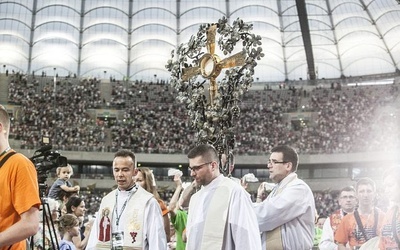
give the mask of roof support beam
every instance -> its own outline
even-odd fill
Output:
[[[81,4],[80,17],[79,31],[79,35],[78,54],[78,58],[77,71],[77,75],[80,76],[81,76],[82,58],[83,39],[84,21],[84,17],[86,2],[86,0],[82,0]]]
[[[36,23],[37,4],[38,1],[36,0],[33,1],[32,12],[31,27],[30,31],[29,46],[28,65],[27,74],[29,74],[31,73],[32,63],[33,44],[35,31]]]
[[[308,21],[308,17],[306,7],[305,0],[296,0],[296,4],[300,25],[302,34],[303,42],[306,54],[306,58],[307,62],[309,79],[311,80],[315,80],[316,79],[316,75],[314,61],[312,46],[310,32]]]

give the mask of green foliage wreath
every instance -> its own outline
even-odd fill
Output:
[[[245,56],[245,65],[229,68],[223,71],[224,77],[218,83],[218,94],[214,102],[211,105],[207,99],[206,90],[207,80],[199,81],[199,75],[195,75],[186,80],[182,79],[184,69],[198,66],[202,56],[207,52],[204,51],[207,44],[207,36],[206,32],[211,25],[201,25],[196,35],[191,36],[189,42],[178,46],[176,53],[172,51],[166,67],[171,74],[170,84],[178,93],[177,99],[181,102],[186,105],[191,125],[196,129],[198,143],[208,143],[212,144],[216,147],[220,154],[231,152],[235,145],[235,137],[234,128],[240,115],[240,110],[239,106],[241,97],[251,86],[253,81],[254,69],[257,64],[257,60],[264,56],[261,46],[261,36],[257,35],[251,33],[253,26],[237,18],[230,27],[227,19],[224,17],[218,20],[215,40],[220,50],[225,56],[229,56],[238,44],[243,46],[243,52]]]

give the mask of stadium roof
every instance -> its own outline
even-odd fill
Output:
[[[265,57],[260,61],[254,76],[260,81],[277,81],[305,79],[337,78],[345,76],[357,76],[398,72],[400,67],[400,5],[394,0],[209,0],[120,0],[116,1],[96,0],[0,0],[0,63],[2,72],[8,69],[24,72],[29,72],[65,75],[71,73],[80,76],[90,76],[121,79],[127,77],[132,80],[153,81],[157,79],[168,80],[169,74],[165,67],[167,60],[171,58],[171,53],[179,44],[188,42],[191,35],[196,34],[200,24],[215,22],[224,16],[232,23],[235,19],[239,18],[254,25],[253,33],[261,35]]]

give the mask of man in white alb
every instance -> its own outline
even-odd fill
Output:
[[[122,249],[165,250],[167,249],[166,237],[160,207],[153,195],[134,183],[133,177],[137,174],[136,159],[135,155],[129,150],[120,150],[115,155],[113,162],[113,172],[118,188],[105,196],[102,200],[98,214],[92,228],[86,250],[103,249]],[[109,223],[104,224],[104,219],[100,218],[106,216]]]
[[[262,233],[262,249],[280,249],[307,250],[313,247],[314,232],[315,208],[314,196],[310,188],[304,181],[297,178],[296,172],[298,165],[298,156],[296,151],[291,147],[284,145],[273,147],[267,164],[270,176],[270,178],[276,185],[266,199],[260,203],[254,203],[254,210],[256,214],[260,230]]]
[[[195,180],[198,185],[202,185],[201,189],[191,197],[189,207],[186,231],[187,239],[186,250],[219,250],[223,249],[236,250],[250,249],[255,250],[261,249],[261,244],[257,222],[248,193],[240,186],[230,179],[220,174],[218,153],[213,146],[206,144],[196,146],[188,154],[191,175]]]

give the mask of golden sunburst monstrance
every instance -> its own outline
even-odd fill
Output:
[[[255,60],[260,60],[263,55],[261,45],[261,36],[251,33],[253,26],[238,18],[233,22],[232,26],[228,24],[226,17],[219,19],[217,23],[205,25],[201,25],[197,34],[192,36],[188,43],[180,44],[176,51],[172,51],[171,57],[166,66],[171,75],[170,85],[178,91],[177,99],[186,105],[191,125],[196,129],[197,143],[209,143],[216,147],[220,155],[231,153],[235,145],[235,137],[234,128],[241,112],[239,106],[241,97],[251,86],[253,81],[254,69],[257,64]],[[223,59],[216,53],[216,45],[226,58]],[[239,52],[235,53],[237,44],[241,44],[243,48]],[[227,165],[222,167],[222,172],[226,173]],[[217,81],[222,72],[223,78]],[[206,79],[199,82],[199,78]],[[207,94],[206,85],[209,85]]]

